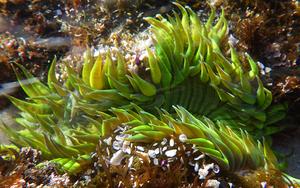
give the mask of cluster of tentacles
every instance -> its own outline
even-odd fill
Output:
[[[137,64],[129,64],[120,52],[108,52],[103,56],[94,57],[90,49],[85,53],[82,71],[80,75],[65,63],[68,79],[64,82],[59,81],[56,76],[56,59],[52,64],[49,71],[47,85],[35,78],[21,65],[17,65],[20,71],[16,71],[18,79],[22,80],[24,76],[30,81],[25,84],[20,80],[21,85],[28,97],[25,101],[9,96],[13,104],[21,110],[20,115],[16,120],[24,129],[17,131],[5,125],[2,128],[7,132],[13,144],[21,147],[28,146],[40,150],[44,158],[59,164],[62,169],[72,174],[81,172],[91,159],[91,153],[95,151],[99,141],[108,138],[118,126],[126,126],[126,141],[135,144],[146,144],[158,142],[165,138],[177,138],[184,143],[192,144],[226,170],[233,172],[244,169],[271,168],[276,168],[277,162],[276,158],[266,143],[262,143],[253,139],[251,135],[258,137],[270,135],[282,128],[270,125],[284,117],[285,109],[283,105],[272,105],[272,93],[264,87],[259,77],[259,68],[250,56],[246,54],[248,65],[244,65],[235,49],[228,42],[228,25],[223,13],[216,22],[214,9],[205,24],[200,21],[196,13],[189,8],[185,8],[177,4],[181,12],[181,17],[175,11],[173,17],[164,18],[160,14],[156,18],[145,18],[151,25],[154,44],[153,49],[147,48],[148,58]],[[230,55],[225,54],[229,48]]]

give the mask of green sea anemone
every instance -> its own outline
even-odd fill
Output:
[[[276,158],[266,143],[262,144],[258,141],[254,141],[251,135],[259,137],[271,134],[281,129],[270,125],[284,117],[285,109],[283,105],[272,105],[272,93],[264,87],[260,79],[258,66],[250,56],[246,54],[248,65],[244,67],[242,61],[233,46],[229,45],[227,40],[228,26],[223,12],[214,25],[215,12],[213,8],[209,18],[205,24],[201,23],[196,13],[189,8],[184,8],[178,4],[182,17],[174,11],[174,17],[168,16],[168,20],[159,15],[155,18],[144,19],[151,24],[151,30],[153,34],[154,50],[147,48],[148,58],[139,64],[134,65],[136,69],[131,69],[122,54],[118,52],[114,54],[107,52],[105,56],[93,57],[90,48],[85,53],[82,71],[80,76],[65,62],[68,79],[63,83],[58,80],[55,73],[56,65],[56,58],[49,69],[47,85],[35,78],[21,65],[17,65],[21,72],[16,71],[17,78],[21,80],[24,75],[31,82],[26,85],[20,83],[28,98],[23,100],[8,96],[13,104],[21,110],[20,115],[16,120],[24,129],[17,131],[5,125],[2,128],[7,132],[12,143],[20,147],[28,146],[40,150],[44,158],[61,165],[61,169],[74,174],[82,171],[91,159],[91,153],[95,151],[99,141],[110,136],[118,126],[127,126],[126,134],[130,135],[124,140],[137,144],[155,142],[169,137],[183,138],[184,143],[193,144],[202,152],[210,157],[226,170],[233,172],[247,168],[255,169],[265,167],[276,168],[277,162]],[[226,49],[230,49],[230,59],[226,54]]]
[[[78,105],[87,111],[91,110],[95,112],[94,108],[99,111],[104,111],[112,107],[119,107],[132,102],[143,107],[146,111],[153,112],[153,107],[162,108],[172,113],[172,105],[179,105],[196,115],[204,115],[214,121],[221,120],[231,121],[231,126],[236,129],[243,128],[259,138],[262,136],[269,135],[282,129],[281,127],[267,126],[283,118],[285,114],[285,109],[283,105],[272,105],[272,94],[263,84],[259,77],[259,68],[250,56],[246,54],[249,69],[244,67],[237,52],[227,41],[227,23],[223,11],[218,21],[213,25],[215,12],[214,8],[206,24],[201,23],[195,12],[189,8],[185,9],[181,5],[177,4],[181,11],[182,18],[174,11],[174,17],[168,17],[168,20],[159,15],[158,19],[150,18],[145,18],[151,25],[151,30],[153,34],[154,52],[147,48],[148,59],[142,62],[143,66],[135,65],[131,69],[129,64],[119,52],[115,54],[117,60],[113,61],[112,54],[108,51],[105,57],[98,56],[95,60],[90,51],[86,52],[81,77],[68,67],[69,78],[66,85],[78,91]],[[53,92],[60,92],[61,96],[69,94],[57,81],[54,72],[54,63],[50,71],[51,76],[48,83]],[[223,51],[229,48],[231,56],[229,60]]]

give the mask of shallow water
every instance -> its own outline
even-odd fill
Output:
[[[48,67],[55,54],[61,61],[68,61],[72,67],[79,70],[82,66],[82,55],[87,46],[93,46],[96,54],[102,53],[108,49],[119,49],[127,54],[126,58],[134,59],[137,64],[141,62],[145,56],[141,46],[150,46],[149,31],[144,32],[148,25],[143,20],[143,16],[153,16],[158,13],[164,14],[170,13],[174,6],[168,0],[159,2],[152,1],[146,2],[141,0],[138,5],[129,1],[121,1],[129,4],[111,4],[107,1],[95,1],[100,4],[87,3],[85,4],[80,1],[74,1],[68,5],[61,1],[51,1],[48,8],[43,2],[32,3],[23,1],[12,1],[4,5],[0,0],[0,30],[1,34],[0,68],[3,73],[0,77],[0,100],[5,101],[1,107],[0,118],[4,123],[15,129],[17,126],[14,120],[18,111],[3,97],[4,93],[17,95],[21,98],[25,97],[18,87],[13,71],[10,67],[10,63],[15,62],[22,64],[42,80],[45,81]],[[261,76],[264,82],[272,91],[276,100],[281,101],[294,101],[298,104],[300,100],[300,69],[297,65],[300,55],[295,44],[300,44],[300,37],[295,34],[298,29],[297,22],[297,11],[289,17],[284,15],[299,9],[284,6],[296,6],[290,0],[280,4],[264,2],[259,6],[249,3],[239,3],[228,0],[226,1],[213,1],[218,6],[226,7],[226,15],[229,20],[230,38],[239,50],[247,52],[263,65]],[[286,125],[292,128],[273,137],[273,147],[282,154],[293,153],[287,158],[289,165],[285,172],[300,179],[300,130],[299,126],[300,118],[299,114],[294,116],[300,110],[294,107],[296,110],[290,110],[288,116],[292,118],[294,123]],[[202,16],[200,20],[207,20],[209,7],[203,2],[199,3],[187,0],[188,4]],[[6,136],[0,131],[0,144],[8,143]],[[60,79],[65,79],[66,73],[56,71]],[[277,13],[273,15],[268,10],[270,9]],[[266,31],[270,24],[273,28]],[[277,19],[280,24],[275,24]],[[268,11],[264,14],[264,8]],[[283,15],[278,18],[279,13]]]

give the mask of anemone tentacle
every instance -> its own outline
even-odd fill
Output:
[[[276,158],[272,157],[275,155],[268,149],[267,143],[262,144],[258,141],[254,141],[246,131],[241,130],[239,135],[223,122],[217,122],[217,125],[205,116],[198,118],[194,116],[181,106],[174,107],[176,113],[175,117],[170,116],[168,113],[160,112],[161,118],[158,118],[151,114],[142,110],[134,105],[132,109],[111,109],[111,110],[115,117],[105,121],[102,125],[103,132],[102,140],[113,134],[112,126],[115,128],[122,124],[126,126],[128,130],[122,134],[127,134],[126,140],[136,144],[143,143],[150,143],[159,142],[165,138],[176,138],[185,143],[193,144],[201,151],[216,161],[224,169],[233,172],[245,169],[254,169],[263,168],[267,165],[274,168],[277,164]],[[269,151],[266,153],[263,151]]]

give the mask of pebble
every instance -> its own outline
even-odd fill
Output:
[[[218,180],[210,179],[207,181],[206,187],[217,188],[221,187],[220,186],[220,182]]]
[[[175,142],[173,138],[171,138],[169,142],[169,144],[172,148],[175,144]]]
[[[237,46],[235,45],[240,41],[236,38],[231,34],[230,33],[229,39],[228,39],[230,44],[233,46]]]
[[[184,143],[187,141],[187,136],[185,134],[181,134],[180,136],[179,134],[179,140]]]
[[[127,135],[121,134],[123,135],[118,135],[114,138],[119,141],[123,141],[125,137],[126,139]]]
[[[161,145],[163,145],[164,146],[167,142],[168,140],[165,138],[164,138],[161,143]]]
[[[204,158],[206,156],[203,154],[202,154],[197,157],[193,159],[196,161],[197,161]]]
[[[155,152],[156,155],[159,154],[159,148],[157,148],[156,147]]]
[[[220,172],[220,168],[216,163],[213,168],[213,172],[217,174]]]
[[[194,167],[194,171],[197,172],[198,172],[199,168],[199,164],[200,163],[196,162]]]
[[[62,15],[62,11],[59,9],[56,10],[56,15],[61,16]]]
[[[270,67],[266,67],[265,70],[265,71],[268,75],[272,70]]]
[[[133,156],[131,156],[128,161],[128,168],[130,168],[132,166],[133,162]]]
[[[159,165],[159,161],[156,157],[153,161],[154,165],[157,165],[155,166]]]
[[[155,158],[156,157],[156,153],[155,150],[150,150],[149,149],[148,154],[150,158]]]
[[[112,137],[110,137],[105,139],[104,138],[104,142],[108,145],[111,145],[112,143]]]
[[[145,149],[141,146],[137,146],[136,149],[140,151],[145,151]]]
[[[121,163],[121,162],[125,156],[125,153],[121,150],[117,151],[117,152],[113,154],[113,156],[110,160],[110,164],[113,165],[120,165]]]
[[[113,144],[113,149],[118,150],[122,149],[121,148],[121,144],[123,144],[118,141],[114,141]]]
[[[165,152],[165,155],[168,157],[172,157],[176,156],[177,152],[177,150],[175,149],[171,149],[173,150],[169,150]]]
[[[165,145],[162,149],[163,152],[167,150],[169,148],[166,146]]]
[[[262,188],[266,188],[267,187],[267,183],[265,182],[261,182],[261,186]]]
[[[159,144],[157,142],[153,144],[153,147],[155,147]]]
[[[130,144],[132,144],[128,141],[124,141],[122,146],[122,150],[124,153],[131,154],[131,149]]]
[[[203,167],[205,168],[200,168],[198,172],[199,178],[200,179],[205,179],[208,174],[209,174],[209,170],[213,168],[214,166],[214,164],[212,163],[210,164],[208,164]]]

